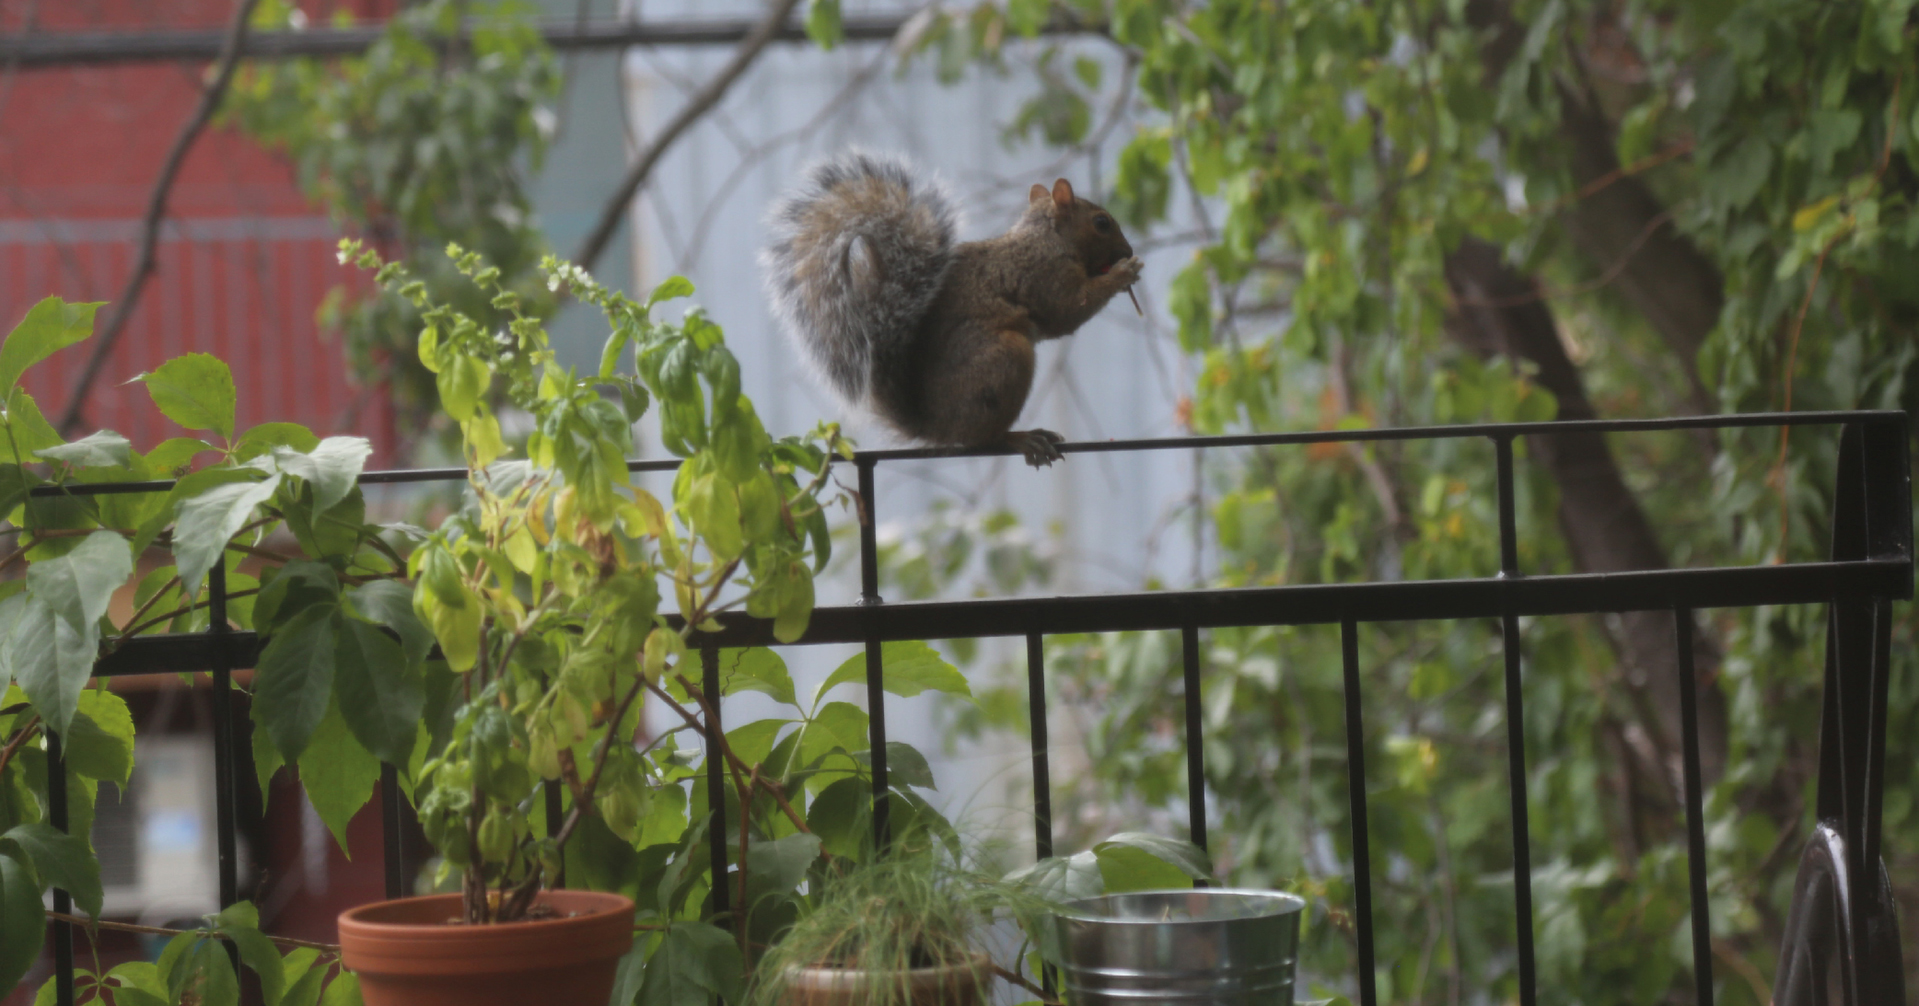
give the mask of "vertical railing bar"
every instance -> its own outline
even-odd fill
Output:
[[[1533,929],[1532,889],[1530,871],[1530,831],[1528,813],[1520,634],[1517,615],[1507,614],[1501,618],[1504,659],[1510,794],[1513,840],[1517,950],[1521,1006],[1535,1006],[1537,997]],[[1496,456],[1496,484],[1500,547],[1501,578],[1519,578],[1514,490],[1513,442],[1510,434],[1492,437]]]
[[[1520,636],[1517,616],[1509,614],[1502,618],[1505,678],[1509,779],[1513,840],[1516,922],[1516,945],[1519,970],[1521,1006],[1535,1006],[1537,998],[1533,930],[1532,886],[1530,872],[1530,847],[1523,709]]]
[[[1500,548],[1501,576],[1508,577],[1519,575],[1517,551],[1516,514],[1514,499],[1514,474],[1512,436],[1493,437],[1496,455],[1497,504]]]
[[[1686,818],[1696,1003],[1700,1006],[1710,1006],[1713,1002],[1713,983],[1710,916],[1707,887],[1708,868],[1703,819],[1703,793],[1697,703],[1697,685],[1694,658],[1694,611],[1689,608],[1679,608],[1674,611],[1681,710],[1683,771]]]
[[[48,728],[44,733],[46,744],[49,824],[61,833],[69,832],[70,818],[67,796],[67,775],[61,737]],[[56,998],[56,1006],[73,1006],[75,999],[74,951],[72,925],[64,922],[55,922],[51,926]],[[71,913],[72,907],[70,893],[56,886],[52,893],[53,909],[63,914]]]
[[[1365,759],[1357,627],[1353,620],[1345,620],[1341,625],[1349,796],[1354,866],[1354,890],[1357,937],[1359,995],[1361,1006],[1377,1006],[1375,945],[1371,895],[1371,875]]]
[[[720,688],[718,648],[710,645],[701,647],[702,689],[710,699],[707,704],[708,716],[704,727],[705,759],[709,808],[709,826],[708,837],[711,862],[711,882],[710,903],[715,922],[724,927],[730,927],[727,874],[728,858],[727,828],[724,801],[726,791],[721,743],[723,725],[720,720]]]
[[[381,766],[380,788],[385,894],[388,899],[397,899],[405,895],[401,818],[403,798],[400,789],[398,770],[393,764],[383,762]]]
[[[1869,890],[1876,890],[1879,883],[1877,872],[1880,855],[1885,774],[1885,744],[1889,699],[1891,614],[1889,601],[1881,599],[1874,602],[1872,608],[1871,681],[1870,686],[1871,720],[1866,743],[1866,778],[1863,804],[1862,859],[1869,872],[1862,880]]]
[[[1029,695],[1029,718],[1033,779],[1036,859],[1045,860],[1054,854],[1050,788],[1048,710],[1044,672],[1044,640],[1042,635],[1035,633],[1026,636]],[[1050,963],[1041,968],[1041,985],[1044,998],[1051,999],[1056,993],[1056,970]]]
[[[1029,695],[1029,710],[1035,822],[1035,848],[1037,858],[1044,859],[1053,856],[1053,837],[1048,744],[1047,701],[1044,677],[1043,637],[1038,633],[1026,636]]]
[[[1202,849],[1208,848],[1206,816],[1204,756],[1202,726],[1200,649],[1197,628],[1189,624],[1181,628],[1184,698],[1186,758],[1189,792],[1189,829],[1191,841]]]
[[[209,631],[216,641],[213,677],[213,719],[216,789],[216,832],[218,863],[219,903],[222,910],[238,901],[235,796],[235,753],[230,656],[223,638],[229,633],[226,576],[223,561],[215,561],[208,573],[207,586],[209,593]]]
[[[872,777],[872,822],[876,850],[884,850],[890,842],[890,798],[887,759],[882,644],[877,635],[869,635],[865,644],[866,679],[869,723],[869,754]],[[883,603],[878,587],[874,460],[862,458],[857,461],[859,501],[861,590],[860,604],[875,607]]]

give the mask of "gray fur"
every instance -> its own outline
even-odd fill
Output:
[[[848,405],[870,407],[870,400],[896,401],[909,393],[905,387],[874,387],[876,378],[889,383],[908,380],[915,333],[955,261],[957,218],[950,201],[938,185],[914,174],[902,161],[852,151],[812,169],[804,189],[778,202],[771,213],[772,243],[761,252],[768,293],[778,319],[808,361]]]

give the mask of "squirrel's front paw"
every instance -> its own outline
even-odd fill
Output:
[[[1063,442],[1065,438],[1059,434],[1043,429],[1034,429],[1029,431],[1010,431],[1005,435],[1008,444],[1022,453],[1028,463],[1036,468],[1050,466],[1052,462],[1064,458],[1056,445]]]
[[[1115,263],[1105,275],[1122,287],[1129,287],[1139,279],[1143,269],[1143,262],[1138,256],[1132,256]]]

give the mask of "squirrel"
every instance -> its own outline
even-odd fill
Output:
[[[1060,459],[1060,435],[1047,430],[1012,431],[1029,392],[1035,367],[1035,342],[1070,335],[1140,277],[1142,264],[1109,212],[1075,194],[1068,180],[1031,187],[1028,206],[1008,233],[988,240],[958,243],[956,214],[943,190],[898,161],[854,152],[813,168],[804,189],[776,203],[772,215],[773,240],[761,256],[775,313],[828,385],[852,406],[864,406],[906,437],[938,446],[1015,448],[1036,468]]]

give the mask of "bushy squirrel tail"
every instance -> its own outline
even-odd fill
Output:
[[[836,392],[852,405],[865,405],[870,394],[885,414],[889,405],[912,398],[905,388],[875,386],[875,382],[903,382],[911,371],[908,356],[915,330],[938,292],[954,259],[956,218],[949,200],[936,184],[916,175],[901,161],[853,151],[811,169],[804,189],[778,202],[772,212],[773,241],[762,253],[770,298],[781,323]]]

